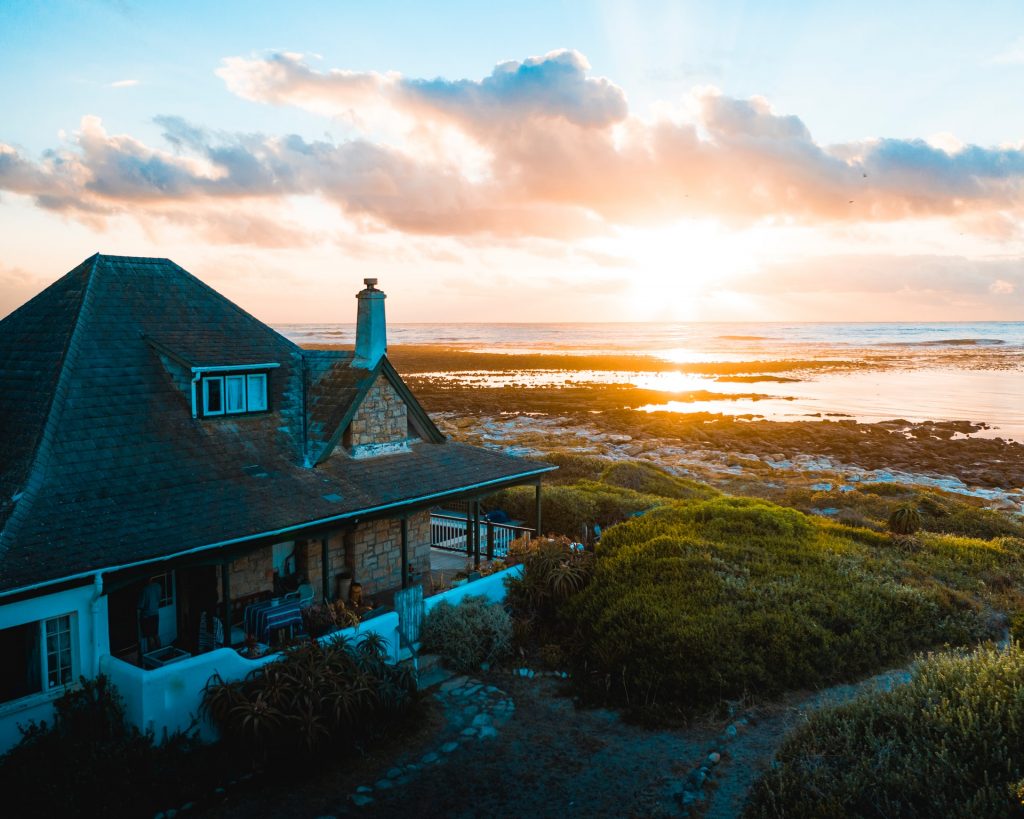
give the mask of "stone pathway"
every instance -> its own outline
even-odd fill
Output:
[[[445,726],[439,734],[434,748],[411,760],[397,763],[383,777],[372,784],[359,786],[348,798],[358,807],[372,805],[381,793],[406,785],[432,766],[443,763],[447,756],[466,745],[494,738],[515,711],[515,704],[506,692],[493,685],[489,685],[468,676],[456,676],[442,683],[432,695],[440,703],[445,719]]]

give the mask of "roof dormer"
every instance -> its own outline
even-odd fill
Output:
[[[217,365],[192,368],[192,416],[203,418],[260,414],[270,411],[270,386],[271,372],[280,366],[276,362],[240,365]]]

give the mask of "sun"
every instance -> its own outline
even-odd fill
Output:
[[[716,221],[687,219],[663,227],[623,229],[601,249],[628,259],[633,280],[624,297],[625,318],[637,321],[694,321],[702,318],[702,304],[728,288],[731,281],[754,268],[756,263],[748,237],[741,232],[730,230]]]

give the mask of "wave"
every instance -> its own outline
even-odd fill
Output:
[[[892,346],[995,346],[1007,344],[1006,340],[999,339],[977,338],[963,338],[961,339],[935,339],[923,341],[911,342],[893,342]]]
[[[725,340],[746,341],[771,340],[771,337],[752,335],[720,335],[715,338]]]

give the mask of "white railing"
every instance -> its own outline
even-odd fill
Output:
[[[473,523],[464,516],[442,513],[431,513],[431,546],[439,549],[470,554],[471,550],[469,541]],[[481,520],[479,527],[480,554],[488,559],[506,557],[511,542],[522,537],[531,538],[532,529],[522,526]]]

